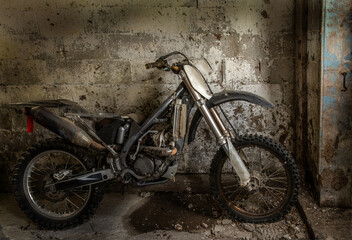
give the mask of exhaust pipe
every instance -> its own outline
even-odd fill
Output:
[[[88,148],[92,148],[99,151],[106,150],[106,148],[92,139],[87,133],[70,121],[68,119],[62,118],[58,116],[44,107],[38,106],[40,107],[35,107],[30,110],[30,114],[33,118],[33,120],[42,126],[53,132],[74,144],[83,147]]]

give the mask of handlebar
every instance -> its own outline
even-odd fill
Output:
[[[189,62],[188,58],[183,53],[176,51],[175,51],[163,56],[158,58],[155,62],[149,63],[148,63],[145,65],[146,69],[156,68],[166,70],[164,71],[168,71],[172,70],[175,73],[179,73],[180,69],[179,64],[177,63],[170,66],[167,61],[166,59],[171,56],[174,55],[180,55],[184,57],[186,59],[182,61],[184,61]]]

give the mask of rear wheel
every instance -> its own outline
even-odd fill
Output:
[[[14,182],[15,197],[20,207],[26,214],[31,219],[43,228],[54,229],[70,228],[82,223],[86,219],[92,215],[102,199],[101,185],[94,185],[65,190],[61,191],[45,190],[45,186],[60,180],[66,179],[70,176],[82,174],[94,167],[94,161],[87,156],[87,150],[71,145],[60,139],[51,139],[43,142],[33,148],[31,148],[23,155],[15,169]]]
[[[245,222],[260,223],[277,221],[285,215],[295,203],[297,199],[299,184],[299,178],[297,168],[292,157],[283,147],[272,140],[265,137],[252,135],[240,137],[233,142],[234,146],[239,153],[247,168],[251,176],[249,186],[244,187],[240,186],[240,180],[229,161],[225,152],[221,148],[215,155],[211,165],[210,176],[210,181],[212,190],[222,207],[230,214],[233,219]]]

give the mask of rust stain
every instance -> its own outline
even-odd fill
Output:
[[[82,101],[87,99],[86,96],[87,95],[82,95],[79,97],[79,101],[80,99]]]
[[[335,142],[331,140],[327,140],[327,141],[324,148],[323,152],[323,156],[328,163],[330,162],[333,157],[337,154],[335,150]]]
[[[336,170],[334,176],[332,180],[331,185],[336,191],[338,191],[347,185],[348,181],[348,179],[345,175],[344,171],[340,168]]]
[[[237,107],[234,109],[234,115],[236,115],[240,114],[244,112],[244,109],[241,105]]]
[[[331,188],[335,190],[335,191],[339,191],[340,190],[348,184],[348,179],[345,174],[343,170],[343,169],[340,168],[335,171],[334,171],[330,169],[324,169],[321,174],[319,180],[323,188],[327,189]]]
[[[251,120],[252,123],[258,126],[258,130],[261,131],[263,131],[264,127],[261,120],[263,119],[263,114],[261,114],[257,116],[253,116]]]
[[[268,14],[264,9],[261,13],[262,17],[266,19],[269,18]]]
[[[329,188],[333,178],[334,178],[334,174],[332,170],[330,169],[324,169],[320,175],[319,179],[319,183],[320,182],[322,187],[325,188]]]

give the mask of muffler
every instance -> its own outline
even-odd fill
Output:
[[[92,139],[87,133],[77,126],[72,122],[67,119],[58,116],[44,107],[38,106],[40,107],[35,107],[30,110],[30,114],[33,118],[33,120],[42,126],[53,132],[74,144],[83,147],[87,148],[91,148],[99,151],[106,150],[106,148]]]

